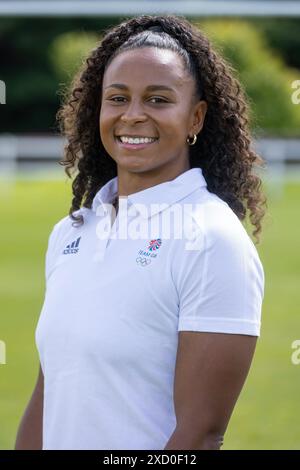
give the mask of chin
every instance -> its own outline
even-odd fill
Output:
[[[134,165],[119,165],[120,168],[124,171],[130,172],[133,173],[145,173],[151,171],[151,168],[146,168],[142,166]]]
[[[139,157],[130,156],[130,157],[123,158],[125,157],[119,158],[115,160],[118,166],[124,170],[129,171],[134,171],[139,172],[148,171],[152,169],[147,165],[145,165],[145,161],[143,158],[143,160]]]

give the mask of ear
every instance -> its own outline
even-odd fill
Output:
[[[206,113],[207,111],[207,102],[203,100],[201,100],[194,104],[192,110],[191,126],[189,131],[189,135],[197,134],[202,130]]]

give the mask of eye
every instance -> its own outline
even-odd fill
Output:
[[[124,99],[124,97],[118,96],[116,97],[112,97],[114,98],[109,99],[109,101],[114,101],[119,98]],[[118,100],[117,102],[119,102]]]
[[[159,96],[154,96],[148,100],[149,102],[156,103],[168,103],[168,101],[166,99],[162,98]],[[112,98],[108,98],[107,101],[111,101],[114,103],[123,103],[125,102],[123,101],[127,99],[123,96],[113,96]]]
[[[166,100],[159,97],[152,97],[150,101],[154,99],[157,100],[159,100],[159,102],[166,103],[168,102]]]

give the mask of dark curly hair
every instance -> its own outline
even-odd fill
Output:
[[[185,18],[173,15],[144,15],[126,20],[107,30],[101,42],[91,52],[73,79],[70,87],[64,97],[64,102],[56,115],[60,130],[67,139],[61,164],[65,166],[65,171],[71,179],[73,171],[77,173],[72,184],[73,197],[69,214],[76,223],[83,224],[82,214],[74,214],[81,206],[90,208],[95,194],[106,182],[117,175],[117,165],[105,150],[101,140],[98,124],[101,105],[101,93],[103,77],[106,68],[113,58],[124,50],[153,46],[159,48],[170,49],[178,53],[182,58],[188,71],[195,79],[198,98],[206,101],[208,106],[204,124],[195,145],[189,147],[190,167],[200,167],[207,183],[207,189],[228,203],[228,204],[241,221],[249,214],[250,223],[255,227],[253,234],[258,243],[261,230],[261,221],[265,213],[266,198],[261,189],[262,182],[258,175],[254,173],[255,167],[263,167],[264,160],[250,148],[251,139],[248,127],[249,121],[249,111],[242,87],[234,76],[234,71],[219,54],[214,51],[207,37]]]

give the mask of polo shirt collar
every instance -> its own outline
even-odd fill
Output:
[[[143,218],[151,217],[186,197],[187,196],[201,187],[206,187],[207,185],[201,168],[197,167],[188,170],[178,176],[174,179],[128,195],[128,206],[133,205]],[[94,198],[92,205],[92,210],[96,212],[100,203],[104,208],[104,204],[112,204],[118,192],[118,177],[116,176],[105,184],[97,193]],[[140,210],[139,205],[147,206],[147,211]]]

